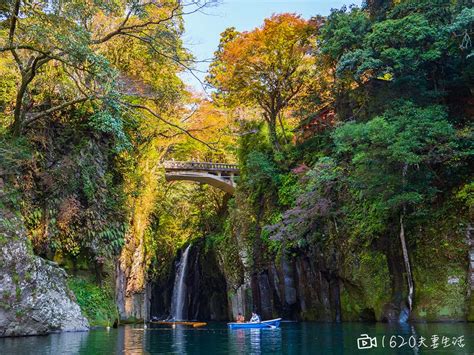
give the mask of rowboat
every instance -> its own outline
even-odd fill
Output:
[[[256,323],[248,322],[242,323],[234,322],[228,323],[228,327],[231,329],[271,329],[278,328],[280,325],[281,318],[276,318],[278,319],[266,320],[268,321],[263,321]]]
[[[205,322],[183,321],[150,321],[151,324],[153,324],[169,326],[175,327],[177,325],[189,326],[195,328],[206,326],[208,324]]]

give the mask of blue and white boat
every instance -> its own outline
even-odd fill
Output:
[[[249,322],[242,323],[234,322],[228,323],[228,327],[231,329],[272,329],[277,328],[280,326],[281,318],[276,318],[278,319],[266,320],[268,321],[254,322],[255,323]]]

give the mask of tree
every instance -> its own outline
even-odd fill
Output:
[[[182,46],[183,16],[209,5],[208,1],[181,0],[89,2],[71,0],[46,2],[13,0],[0,3],[0,62],[9,64],[1,68],[0,91],[8,93],[8,97],[0,97],[1,121],[6,123],[17,136],[34,144],[40,140],[47,143],[34,146],[39,153],[34,161],[37,167],[31,176],[47,175],[51,184],[33,183],[24,188],[29,199],[22,211],[31,231],[41,236],[46,252],[87,255],[102,265],[103,260],[121,254],[121,264],[128,274],[127,290],[138,291],[143,284],[147,263],[151,253],[146,237],[147,230],[157,199],[160,174],[159,163],[169,147],[184,136],[193,140],[192,131],[200,127],[186,128],[195,122],[182,119],[189,111],[184,99],[184,85],[178,75],[180,71],[189,70],[194,60]],[[5,67],[13,68],[13,81]]]
[[[53,1],[32,3],[20,0],[5,3],[0,9],[0,16],[2,28],[0,35],[0,53],[10,53],[14,60],[19,73],[19,84],[14,105],[12,129],[17,136],[33,122],[75,105],[95,101],[112,108],[108,112],[116,111],[117,97],[117,78],[119,73],[104,54],[106,47],[118,39],[133,39],[144,45],[150,53],[177,63],[184,68],[189,68],[190,60],[181,49],[179,37],[182,31],[182,15],[196,11],[209,4],[205,1],[184,1],[179,0],[142,2],[125,0],[112,2]],[[53,68],[61,68],[62,78],[61,87],[55,88],[63,94],[53,100],[44,100],[44,97],[35,96],[35,91],[30,88],[48,65]],[[142,110],[142,106],[132,108]]]
[[[364,2],[364,6],[369,12],[371,16],[375,19],[380,19],[384,17],[386,13],[392,5],[392,0],[365,0]]]
[[[217,96],[223,99],[230,106],[258,106],[262,111],[263,120],[267,123],[269,131],[269,138],[274,150],[279,152],[280,146],[277,136],[277,121],[282,125],[281,117],[285,109],[291,106],[304,91],[307,86],[311,76],[312,60],[309,54],[313,47],[313,39],[314,27],[312,23],[292,14],[279,14],[265,20],[263,26],[250,32],[239,33],[232,29],[226,30],[221,36],[221,43],[210,69],[210,74],[206,80],[217,89]]]

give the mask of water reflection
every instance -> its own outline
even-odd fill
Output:
[[[246,333],[244,329],[238,329],[234,330],[229,330],[230,335],[229,338],[229,348],[233,350],[234,352],[239,353],[243,353],[246,347]]]
[[[257,354],[266,353],[277,353],[282,351],[282,333],[280,328],[274,329],[242,329],[228,330],[228,347],[231,352],[236,353],[253,353]]]
[[[65,333],[46,336],[15,338],[0,338],[0,354],[149,354],[226,354],[230,353],[237,354],[251,353],[256,354],[361,354],[357,347],[357,339],[362,333],[378,339],[378,348],[370,351],[376,354],[472,354],[474,350],[474,323],[447,323],[400,325],[350,323],[337,324],[325,323],[283,323],[281,329],[247,329],[229,330],[225,323],[211,323],[208,327],[195,329],[186,327],[168,328],[163,327],[143,329],[143,326],[126,326],[108,331],[100,329],[82,333]],[[400,336],[406,339],[423,337],[429,342],[434,335],[448,338],[464,336],[464,348],[451,346],[446,349],[441,345],[436,349],[419,346],[396,348],[387,348],[388,340],[392,336]],[[386,347],[381,349],[381,340],[384,335],[386,339]]]
[[[185,345],[185,336],[184,332],[185,332],[184,326],[178,325],[173,328],[172,332],[173,344],[173,350],[177,353],[183,354],[186,353]]]
[[[261,341],[260,337],[261,333],[261,329],[250,329],[250,349],[252,353],[260,353],[261,351],[260,343]]]

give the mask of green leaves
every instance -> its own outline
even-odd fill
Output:
[[[360,191],[361,198],[393,211],[396,211],[405,205],[416,205],[429,200],[433,198],[437,192],[437,188],[433,184],[434,175],[432,172],[435,166],[446,165],[456,156],[458,148],[458,140],[455,129],[448,123],[446,109],[438,105],[419,107],[408,101],[400,101],[382,115],[374,118],[366,123],[347,123],[336,129],[333,136],[336,146],[336,152],[343,157],[347,157],[350,161],[352,173],[351,180],[355,189]]]
[[[456,147],[455,130],[448,122],[446,111],[442,106],[431,106],[421,109],[410,102],[401,102],[396,108],[389,110],[383,115],[375,118],[366,123],[348,123],[337,129],[334,136],[338,153],[355,152],[353,162],[357,164],[365,159],[369,151],[379,149],[381,153],[385,149],[384,153],[391,162],[398,163],[416,164],[427,161],[434,162],[442,162],[449,158]]]
[[[473,57],[474,53],[473,45],[471,36],[473,35],[474,31],[474,8],[464,8],[457,16],[453,22],[449,27],[448,25],[448,30],[452,32],[461,39],[459,45],[460,49],[465,52],[468,58]]]
[[[375,49],[382,50],[389,48],[394,48],[398,49],[403,48],[417,48],[422,47],[435,39],[437,31],[422,14],[413,14],[397,19],[390,19],[374,24],[372,28],[372,32],[366,37],[365,43]]]
[[[279,170],[275,163],[271,158],[271,157],[261,152],[249,152],[245,166],[244,177],[250,186],[255,190],[263,192],[272,190],[272,186],[274,187],[278,184],[279,178]]]
[[[389,74],[396,80],[417,80],[421,82],[427,80],[422,74],[423,70],[430,72],[436,69],[436,64],[442,57],[450,52],[450,45],[452,41],[449,34],[449,27],[441,27],[444,20],[441,13],[437,13],[438,19],[429,18],[427,13],[414,8],[408,11],[397,12],[393,9],[391,18],[376,22],[371,26],[370,31],[368,26],[362,27],[366,32],[354,32],[359,34],[358,41],[350,45],[343,39],[336,37],[326,40],[328,45],[323,48],[322,52],[337,53],[337,73],[340,78],[347,74],[351,74],[356,81],[364,81],[368,79],[374,79]],[[329,21],[337,21],[329,24],[329,28],[337,25],[341,26],[339,17],[344,18],[347,24],[342,25],[346,32],[352,29],[351,23],[359,18],[357,10],[353,10],[350,14],[340,13],[333,18],[329,16]],[[465,24],[466,20],[459,22],[461,27]],[[336,50],[335,42],[342,47]],[[332,30],[333,35],[337,35],[338,31]]]
[[[298,182],[298,176],[292,173],[287,173],[289,174],[284,174],[280,175],[281,184],[278,190],[278,200],[280,205],[287,207],[292,207],[298,195],[300,190],[300,186]]]
[[[370,30],[371,24],[366,13],[355,7],[348,12],[346,6],[339,10],[333,10],[324,25],[320,31],[319,44],[321,48],[321,53],[328,56],[333,60],[337,61],[342,55],[359,47],[366,33]]]
[[[124,129],[122,118],[120,112],[116,112],[106,107],[104,111],[99,111],[92,115],[89,120],[89,126],[99,132],[110,134],[115,138],[115,144],[114,149],[117,154],[123,151],[131,148],[131,144],[129,139]]]
[[[73,292],[82,311],[89,321],[91,326],[111,326],[117,316],[117,309],[114,302],[113,292],[109,285],[104,285],[101,287],[92,282],[81,278],[76,277],[68,279],[68,285]]]

